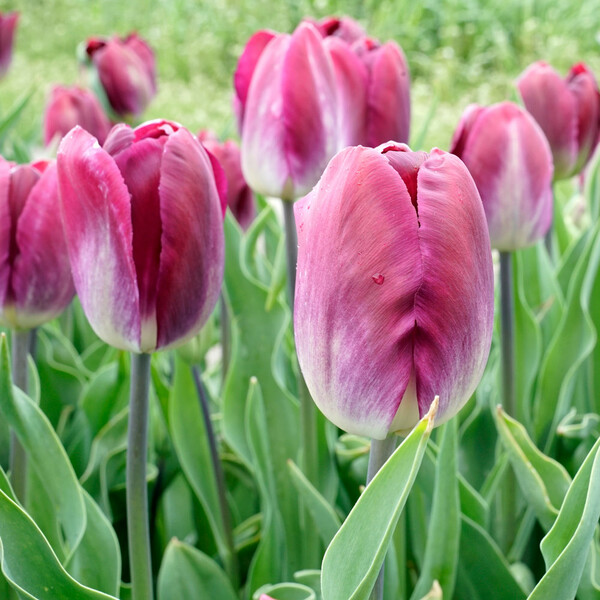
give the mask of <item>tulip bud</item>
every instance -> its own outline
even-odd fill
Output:
[[[130,116],[139,117],[143,112],[156,93],[156,70],[154,54],[149,45],[134,32],[125,38],[114,37],[110,39],[92,38],[88,40],[85,49],[87,56],[96,70],[101,84],[111,108],[118,116]]]
[[[346,148],[332,159],[315,188],[295,206],[299,245],[294,318],[295,337],[300,366],[312,396],[324,415],[345,431],[382,439],[390,433],[407,431],[426,413],[437,394],[440,398],[437,425],[452,417],[474,392],[485,367],[492,337],[494,297],[492,260],[484,212],[476,187],[465,165],[453,155],[434,149],[431,153],[413,152],[405,145],[390,142],[375,149],[360,147]]]
[[[352,48],[368,68],[368,77],[365,139],[363,145],[374,147],[389,140],[408,142],[410,133],[410,77],[407,62],[402,50],[394,41],[389,41],[382,45],[375,40],[365,37],[355,43]]]
[[[242,228],[246,230],[250,225],[256,214],[253,193],[244,178],[241,167],[241,156],[239,147],[232,139],[224,142],[219,142],[215,135],[207,131],[201,131],[198,136],[205,149],[216,158],[223,169],[227,183],[227,205]]]
[[[308,23],[301,23],[292,35],[281,34],[274,37],[265,45],[252,71],[245,104],[240,96],[240,102],[243,106],[242,150],[242,169],[247,182],[256,191],[263,194],[291,200],[309,191],[316,182],[338,145],[338,105],[335,74],[331,59],[323,43],[323,38],[316,28]],[[238,75],[242,66],[237,66],[236,83],[241,79]]]
[[[517,80],[517,86],[525,106],[539,124],[549,142],[554,161],[554,179],[567,178],[579,174],[593,153],[600,133],[600,95],[596,81],[590,70],[582,63],[573,66],[566,78],[562,78],[550,65],[540,61],[529,66]]]
[[[0,13],[0,78],[4,76],[9,69],[12,58],[15,31],[18,21],[20,15],[16,12],[12,12],[8,13]]]
[[[66,244],[60,217],[56,163],[39,162],[28,165],[13,165],[0,157],[0,281],[0,324],[17,329],[31,329],[59,315],[71,301],[74,291]]]
[[[461,158],[471,173],[481,196],[488,224],[492,247],[502,251],[510,251],[529,246],[542,238],[551,226],[553,201],[551,185],[553,168],[551,152],[544,134],[531,115],[514,103],[504,102],[489,107],[471,106],[467,108],[453,136],[450,151]]]
[[[111,128],[111,124],[100,103],[91,91],[75,86],[71,88],[57,85],[53,87],[44,113],[44,142],[47,147],[56,138],[60,139],[75,126],[79,125],[93,135],[102,144]]]
[[[136,352],[149,352],[182,344],[198,332],[209,316],[218,298],[223,277],[224,255],[223,215],[225,208],[225,197],[220,198],[211,160],[199,141],[185,129],[169,121],[150,121],[133,130],[124,124],[113,127],[102,149],[94,137],[78,126],[63,138],[58,153],[58,169],[63,219],[75,285],[84,311],[97,335],[115,347]]]

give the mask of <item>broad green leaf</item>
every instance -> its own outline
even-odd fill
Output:
[[[528,504],[532,508],[545,531],[552,526],[571,482],[571,478],[563,466],[540,451],[531,440],[523,426],[504,412],[499,405],[497,412],[497,421],[499,434],[508,453],[518,482]]]
[[[274,600],[317,600],[317,597],[313,589],[304,585],[297,583],[279,583],[281,584],[267,585],[262,587],[253,594],[252,599],[255,600],[259,600],[262,594],[265,594]]]
[[[333,508],[310,482],[293,461],[289,460],[288,465],[289,470],[292,477],[292,481],[298,492],[302,498],[305,506],[309,512],[316,527],[318,533],[326,548],[337,532],[341,525],[341,520]]]
[[[455,596],[457,598],[473,600],[525,600],[526,594],[512,574],[508,563],[494,541],[486,531],[468,518],[462,516],[457,582]]]
[[[431,431],[437,406],[435,401],[428,414],[421,420],[370,482],[326,551],[322,566],[322,592],[324,600],[366,600],[371,592],[383,562],[392,535],[420,466]]]
[[[549,598],[556,600],[571,600],[575,596],[600,516],[600,456],[598,452],[600,440],[598,440],[577,473],[566,495],[559,514],[550,530],[540,544],[547,571],[527,600],[545,600]]]
[[[65,538],[64,548],[56,548],[59,554],[64,553],[68,557],[77,547],[84,533],[86,525],[86,514],[82,492],[68,457],[48,419],[36,404],[18,388],[12,386],[8,348],[5,335],[0,342],[0,411],[16,433],[27,453],[30,467],[34,469],[44,484],[57,518],[63,529]]]
[[[225,564],[230,564],[233,558],[227,543],[227,535],[224,524],[225,520],[220,504],[217,477],[214,466],[206,420],[202,410],[190,367],[180,357],[176,355],[174,382],[169,407],[169,419],[173,443],[182,468],[190,485],[203,506],[219,549],[219,553]]]
[[[419,579],[411,597],[414,600],[418,600],[429,592],[436,580],[440,585],[446,598],[452,598],[455,584],[460,538],[460,503],[457,464],[458,443],[457,438],[457,419],[452,419],[442,426],[440,447],[437,459],[433,500],[424,559]]]
[[[115,597],[91,589],[82,585],[72,578],[63,568],[41,532],[27,514],[4,493],[0,490],[0,555],[2,572],[6,578],[19,592],[24,599],[43,600],[67,599],[72,600],[114,600]]]
[[[157,594],[158,600],[239,600],[237,594],[222,569],[209,557],[195,548],[174,538],[167,547],[159,572],[157,584]]]

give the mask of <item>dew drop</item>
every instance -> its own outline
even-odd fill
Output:
[[[377,274],[372,275],[372,279],[374,283],[378,285],[382,285],[383,284],[385,279],[384,275],[380,273],[375,273]]]

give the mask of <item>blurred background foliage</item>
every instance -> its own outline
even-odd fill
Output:
[[[159,93],[144,116],[148,118],[162,117],[178,120],[191,129],[211,128],[222,136],[236,136],[231,106],[232,77],[238,57],[250,35],[261,27],[290,32],[304,16],[349,15],[357,19],[374,38],[396,40],[405,51],[411,69],[413,114],[412,125],[412,145],[429,149],[435,145],[447,150],[453,130],[468,102],[487,104],[514,97],[513,81],[530,62],[544,59],[563,75],[574,62],[584,61],[600,76],[600,12],[597,0],[344,0],[284,0],[277,2],[258,0],[8,0],[1,9],[21,11],[12,69],[0,84],[0,110],[5,113],[30,91],[33,95],[14,129],[14,136],[26,143],[40,143],[41,117],[45,99],[53,83],[75,84],[79,77],[75,54],[78,43],[93,35],[125,34],[135,29],[153,45],[158,59]]]

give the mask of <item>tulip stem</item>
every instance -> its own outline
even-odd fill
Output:
[[[28,355],[30,340],[30,330],[13,330],[11,340],[12,368],[12,374],[13,384],[26,393],[28,392]],[[11,482],[15,495],[24,506],[26,501],[27,483],[27,456],[25,450],[18,439],[14,431],[11,432],[10,461]]]
[[[146,473],[148,428],[149,424],[149,395],[151,354],[131,353],[131,378],[128,433],[126,476],[127,524],[132,593],[131,600],[153,600],[153,589],[148,512],[148,503]]]
[[[286,244],[286,250],[288,273],[288,286],[292,310],[292,314],[293,312],[295,293],[295,287],[297,263],[297,255],[298,245],[295,219],[293,207],[293,202],[284,199],[282,200],[284,215],[284,220]]]
[[[500,258],[501,332],[502,380],[502,403],[504,411],[510,416],[514,417],[516,413],[515,362],[514,344],[515,332],[512,268],[512,256],[510,252],[500,252]],[[516,484],[513,472],[509,467],[506,475],[501,498],[503,518],[503,528],[502,535],[505,549],[509,549],[514,539],[516,528],[515,517],[516,507],[515,490]]]
[[[231,343],[230,339],[231,333],[231,326],[227,304],[223,290],[220,295],[220,321],[221,329],[222,365],[222,384],[224,385],[228,370],[231,356]]]
[[[383,440],[372,439],[370,449],[367,473],[367,478],[366,483],[368,485],[395,450],[397,439],[397,435],[391,435]],[[383,564],[376,580],[375,585],[371,594],[371,600],[382,600],[384,589],[384,567]]]
[[[225,537],[225,542],[227,546],[227,555],[223,557],[225,569],[228,574],[233,587],[237,589],[239,580],[237,558],[235,550],[230,512],[226,497],[226,488],[224,475],[218,451],[208,403],[204,386],[202,382],[198,366],[193,366],[192,371],[193,377],[202,413],[209,446],[217,490],[221,516]]]

